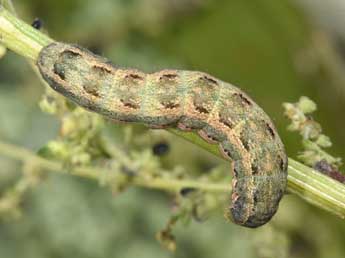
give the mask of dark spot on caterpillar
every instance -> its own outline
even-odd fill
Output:
[[[244,192],[244,187],[242,182],[237,182],[236,186],[234,187],[236,187],[236,191],[240,193]]]
[[[206,127],[199,131],[198,132],[199,135],[205,140],[211,144],[218,144],[226,139],[225,133],[219,130],[209,127],[211,126],[206,126]]]
[[[234,175],[237,179],[240,175],[239,173],[242,171],[243,171],[243,169],[241,161],[237,160],[234,163]],[[235,158],[231,157],[232,160],[235,160],[233,159]]]
[[[197,128],[198,127],[190,126],[185,126],[185,129],[188,130],[196,130]]]
[[[238,176],[238,172],[236,168],[234,168],[233,171],[235,177],[237,178]]]
[[[65,80],[65,70],[63,66],[61,64],[56,63],[54,64],[54,68],[53,72],[57,75],[58,75],[60,79]]]
[[[223,152],[226,156],[232,160],[233,160],[233,158],[231,154],[230,150],[226,149],[222,147]],[[236,167],[235,169],[234,167],[234,172],[237,171]]]
[[[217,142],[218,140],[216,137],[208,135],[209,138],[213,141]]]
[[[138,109],[139,107],[139,105],[129,100],[120,99],[121,103],[126,107],[133,109]]]
[[[67,49],[62,52],[61,53],[61,57],[68,58],[68,59],[72,59],[77,57],[81,57],[81,54],[72,50],[68,49]]]
[[[243,134],[243,130],[240,135],[240,140],[244,148],[248,151],[250,151],[249,140],[248,142],[247,136],[246,138]]]
[[[234,96],[238,96],[241,100],[242,102],[248,105],[252,105],[251,101],[247,98],[241,93],[234,93]]]
[[[257,203],[258,201],[258,195],[259,195],[258,191],[254,191],[253,198],[254,203]],[[253,211],[255,208],[255,204],[253,207]]]
[[[285,163],[281,156],[279,155],[278,154],[279,166],[280,170],[284,170],[285,168]]]
[[[110,74],[113,72],[106,67],[102,66],[95,65],[91,68],[101,75]]]
[[[178,76],[179,75],[175,74],[169,73],[171,74],[163,74],[162,77],[161,75],[159,79],[160,81],[168,79],[166,80],[173,80],[177,78]]]
[[[174,109],[180,107],[180,104],[172,102],[173,101],[162,101],[161,104],[162,106],[163,104],[164,108],[169,109]]]
[[[220,116],[219,122],[223,124],[229,128],[232,129],[233,127],[232,123],[229,121],[228,120],[228,119],[221,117]]]
[[[209,111],[207,109],[200,105],[195,105],[195,104],[194,102],[195,108],[196,110],[201,113],[205,114],[209,114]]]
[[[91,82],[87,82],[84,86],[83,84],[83,89],[88,93],[96,97],[100,97],[99,93],[97,89],[97,85],[94,84],[96,83]]]
[[[268,131],[273,138],[275,137],[275,133],[273,129],[270,125],[269,123],[265,123],[266,126]]]
[[[143,80],[144,78],[138,74],[130,73],[131,74],[127,74],[125,77],[126,79],[139,80]]]
[[[162,156],[167,154],[168,153],[170,149],[169,145],[165,142],[159,142],[161,143],[157,143],[153,146],[152,150],[154,155],[158,156]]]
[[[38,30],[40,30],[43,24],[41,20],[42,19],[40,19],[36,17],[33,21],[31,25],[32,27]]]
[[[183,188],[180,190],[180,194],[183,196],[185,196],[195,191],[197,189],[190,187],[185,187],[187,188]]]
[[[206,75],[203,76],[198,79],[203,80],[211,84],[219,85],[218,84],[218,82],[214,79]]]
[[[251,165],[252,174],[255,175],[257,175],[259,171],[257,163],[257,160],[254,160]]]
[[[217,139],[217,138],[211,135],[207,134],[206,136],[211,140],[215,142],[219,141]]]

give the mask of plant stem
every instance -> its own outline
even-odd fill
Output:
[[[151,178],[145,178],[138,175],[133,178],[130,182],[130,184],[147,188],[158,189],[162,189],[174,192],[179,191],[184,188],[194,188],[210,192],[217,192],[219,193],[232,191],[230,184],[224,184],[204,182],[200,182],[193,180],[177,180],[173,179]],[[60,162],[48,160],[38,156],[27,149],[6,143],[0,141],[0,154],[11,158],[25,162],[29,161],[34,163],[35,165],[48,171],[52,171],[62,173],[67,173],[62,164]],[[79,168],[74,168],[70,171],[68,173],[77,176],[96,180],[100,180],[101,175],[111,175],[113,171],[98,167],[77,167]]]
[[[6,46],[7,48],[20,55],[34,61],[37,60],[38,54],[43,47],[50,43],[54,41],[49,37],[35,29],[29,25],[17,18],[0,5],[0,42]]]
[[[296,194],[306,201],[341,217],[345,219],[345,185],[338,182],[290,158],[288,172],[288,191]],[[39,31],[34,29],[29,25],[18,19],[6,10],[0,4],[0,39],[1,43],[18,54],[36,61],[41,48],[54,41]],[[145,187],[163,189],[175,191],[185,187],[190,187],[197,188],[209,191],[220,192],[230,191],[230,186],[228,185],[205,183],[191,181],[164,179],[146,179],[138,177],[131,181],[132,184]],[[36,156],[27,150],[4,143],[0,143],[0,153],[19,160],[35,159],[40,166],[50,170],[59,172],[63,170],[62,165],[56,162],[46,160]],[[192,133],[182,132],[174,129],[170,129],[171,132],[191,142],[222,158],[216,146],[208,144],[200,139],[196,134]],[[77,168],[71,174],[94,179],[99,178],[99,170],[107,171],[105,169],[93,168]]]

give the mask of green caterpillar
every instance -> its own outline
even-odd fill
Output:
[[[232,185],[231,203],[227,214],[231,220],[240,225],[248,227],[257,227],[268,222],[275,213],[286,188],[287,178],[287,158],[284,147],[272,122],[263,110],[249,97],[240,89],[202,72],[170,70],[163,70],[155,73],[147,74],[137,70],[116,67],[104,58],[95,55],[85,49],[78,46],[55,42],[42,49],[37,64],[41,74],[52,88],[77,104],[83,107],[116,121],[141,123],[153,128],[160,128],[173,127],[186,131],[195,130],[203,139],[212,144],[218,144],[224,156],[233,162],[232,169],[233,174]]]

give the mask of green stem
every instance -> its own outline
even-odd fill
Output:
[[[158,189],[162,189],[173,192],[177,192],[184,188],[194,188],[204,190],[210,192],[217,192],[219,193],[232,191],[229,184],[224,184],[205,182],[200,182],[193,180],[177,180],[173,179],[151,178],[142,177],[139,175],[130,180],[130,184],[147,188]],[[48,160],[38,156],[30,151],[21,147],[6,143],[0,141],[0,154],[16,160],[19,160],[25,162],[31,161],[37,166],[43,168],[48,171],[52,171],[62,173],[67,173],[62,164],[59,162]],[[102,175],[112,175],[113,171],[98,167],[77,167],[68,172],[73,175],[96,180],[101,180]]]
[[[296,194],[308,202],[316,206],[331,212],[343,218],[345,217],[345,185],[342,184],[292,159],[289,159],[288,180],[288,191]],[[35,61],[41,49],[45,46],[54,41],[17,18],[0,6],[0,37],[1,43],[18,54],[31,59]],[[166,189],[175,191],[184,187],[194,187],[210,191],[221,192],[230,191],[229,185],[214,184],[191,181],[137,178],[132,183],[144,187]],[[35,159],[43,167],[49,170],[58,171],[62,170],[61,164],[40,158],[28,151],[8,144],[0,143],[0,153],[20,160]],[[193,143],[222,158],[216,146],[208,144],[200,139],[196,134],[183,132],[171,129],[171,132]],[[74,170],[73,174],[94,179],[99,177],[99,168],[79,168]]]
[[[44,34],[38,31],[31,26],[22,21],[9,12],[0,5],[0,39],[1,43],[5,45],[9,49],[18,54],[34,61],[37,60],[38,54],[42,48],[42,47],[54,41]]]

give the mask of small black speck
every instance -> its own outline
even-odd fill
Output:
[[[153,146],[152,150],[154,155],[158,156],[162,156],[167,154],[168,153],[170,149],[169,145],[165,142],[159,142],[161,143],[157,143]]]
[[[31,26],[36,29],[39,30],[41,29],[43,24],[41,20],[42,19],[36,18],[35,18],[32,23]]]
[[[65,70],[63,66],[61,64],[55,63],[54,66],[53,72],[61,78],[59,79],[65,80]]]
[[[180,190],[180,194],[183,196],[185,196],[192,192],[196,190],[195,188],[189,187],[185,187],[187,188],[183,188]]]

